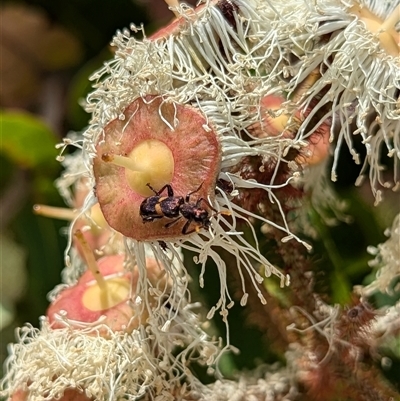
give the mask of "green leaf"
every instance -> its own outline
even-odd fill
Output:
[[[57,165],[56,158],[58,151],[54,148],[57,142],[54,134],[50,128],[40,119],[30,114],[22,112],[8,112],[4,111],[0,113],[0,126],[1,130],[0,151],[9,159],[21,167],[34,169],[40,166],[53,166]]]

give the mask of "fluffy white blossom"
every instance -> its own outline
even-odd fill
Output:
[[[128,393],[131,396],[142,396],[148,387],[154,385],[157,379],[157,365],[156,358],[149,358],[151,344],[142,340],[139,333],[135,332],[130,335],[121,332],[117,333],[110,332],[110,337],[106,339],[96,335],[96,328],[88,328],[82,331],[66,329],[52,330],[44,319],[41,330],[28,325],[18,329],[18,342],[9,346],[9,356],[5,366],[7,372],[1,383],[2,396],[10,396],[20,389],[29,391],[28,400],[43,400],[61,397],[67,388],[79,388],[89,397],[94,397],[98,400],[118,399]]]
[[[282,71],[281,87],[295,97],[299,85],[313,72],[317,71],[320,77],[303,90],[299,97],[298,108],[304,110],[311,105],[313,109],[307,116],[298,131],[297,139],[304,139],[310,136],[326,118],[332,118],[331,141],[336,143],[331,176],[335,182],[341,146],[346,143],[356,163],[362,163],[362,159],[354,144],[359,134],[367,152],[360,178],[368,173],[374,194],[379,202],[382,195],[381,187],[395,187],[398,183],[400,148],[400,122],[399,101],[400,79],[399,35],[395,25],[399,18],[399,1],[351,1],[331,0],[278,2],[267,0],[268,16],[275,34],[275,39],[281,48],[286,49],[287,64]],[[387,179],[382,176],[383,167],[382,152],[393,159],[393,176]]]
[[[289,278],[267,260],[259,251],[256,235],[250,220],[255,219],[283,232],[285,241],[292,239],[308,245],[291,232],[282,209],[279,221],[272,221],[258,213],[249,212],[235,202],[238,191],[257,188],[265,192],[265,196],[271,204],[281,207],[273,190],[290,184],[296,172],[283,183],[263,183],[228,172],[245,157],[257,156],[266,163],[277,165],[289,163],[284,157],[289,148],[302,147],[290,139],[282,137],[246,140],[241,136],[244,129],[260,120],[260,101],[269,90],[279,71],[279,66],[283,59],[280,48],[275,46],[274,31],[270,29],[270,21],[262,14],[263,3],[256,1],[247,2],[239,1],[234,3],[232,14],[228,19],[212,1],[195,11],[182,4],[176,11],[180,16],[179,20],[152,37],[136,40],[127,29],[117,33],[112,42],[115,52],[114,59],[106,63],[103,68],[92,76],[95,90],[88,96],[86,108],[92,115],[89,128],[84,132],[83,155],[90,175],[92,160],[100,157],[96,151],[97,145],[103,141],[107,126],[115,119],[119,119],[128,125],[131,119],[125,120],[124,110],[137,99],[146,101],[148,95],[158,96],[171,104],[189,105],[199,110],[208,123],[204,130],[215,129],[221,148],[221,165],[218,177],[231,185],[231,191],[226,191],[216,186],[214,195],[208,200],[217,213],[212,220],[210,230],[205,230],[168,242],[163,240],[170,251],[177,245],[199,254],[195,261],[201,265],[201,277],[207,260],[211,257],[217,265],[221,280],[221,297],[216,307],[225,316],[231,300],[226,285],[228,269],[217,248],[223,249],[233,255],[237,261],[235,268],[250,276],[256,286],[262,282],[264,276],[277,275],[282,286],[289,284]],[[141,264],[141,243],[127,237],[126,242],[130,254]],[[150,243],[155,256],[160,260],[166,270],[171,269],[157,240]],[[244,238],[242,230],[238,228],[238,221],[249,228],[252,238],[248,240]],[[165,125],[173,131],[179,127],[179,121],[168,122],[164,119]],[[243,287],[242,305],[246,303],[247,293]],[[92,192],[89,197],[85,203],[91,204],[95,197]],[[124,140],[124,128],[121,133],[121,144]],[[265,302],[259,289],[260,301]],[[132,31],[140,30],[133,25]],[[159,113],[163,120],[161,106]]]
[[[62,315],[58,318],[66,328],[52,329],[46,318],[42,318],[40,330],[26,324],[17,331],[17,343],[9,345],[9,356],[5,365],[6,374],[0,383],[0,396],[10,396],[20,390],[28,392],[28,401],[48,400],[62,396],[66,389],[76,389],[97,400],[119,399],[127,396],[135,398],[148,394],[155,395],[173,391],[184,380],[189,388],[196,387],[197,381],[188,368],[193,361],[212,368],[220,352],[217,342],[213,342],[201,328],[198,318],[191,310],[197,305],[191,305],[181,298],[179,311],[173,311],[164,307],[166,317],[171,312],[168,326],[160,309],[150,317],[146,326],[141,326],[131,332],[113,331],[103,324],[101,318],[98,322],[88,323],[72,321]]]
[[[378,291],[385,293],[391,294],[399,289],[400,269],[400,214],[395,217],[391,228],[386,230],[385,234],[388,238],[384,243],[380,244],[376,247],[372,246],[368,248],[369,253],[376,257],[368,263],[370,266],[378,269],[374,280],[362,290],[364,295],[368,296]]]
[[[400,152],[400,116],[399,109],[400,69],[394,15],[398,2],[369,2],[334,0],[237,0],[233,1],[206,1],[195,9],[183,4],[173,7],[178,19],[150,37],[136,25],[117,33],[112,42],[115,56],[91,77],[94,89],[84,105],[91,116],[89,125],[81,137],[71,135],[59,148],[74,144],[80,151],[64,159],[66,171],[56,184],[67,203],[76,210],[70,228],[63,285],[52,291],[51,300],[66,286],[73,286],[85,267],[73,238],[78,224],[83,224],[82,231],[101,229],[107,236],[106,242],[95,241],[96,255],[124,254],[124,268],[140,273],[136,288],[129,290],[129,302],[146,317],[145,322],[131,333],[110,332],[106,339],[98,334],[100,321],[79,326],[61,314],[59,318],[66,328],[53,330],[44,319],[40,330],[27,326],[20,329],[17,343],[11,346],[6,375],[1,383],[4,394],[11,395],[20,389],[27,390],[32,401],[60,397],[67,388],[78,388],[97,400],[128,398],[135,399],[147,395],[162,400],[173,399],[175,388],[183,382],[195,392],[198,384],[188,365],[195,360],[213,371],[221,353],[221,343],[209,338],[191,304],[188,284],[192,275],[198,275],[202,288],[206,263],[212,259],[218,270],[220,281],[220,298],[207,314],[210,319],[218,311],[227,325],[228,309],[234,304],[226,284],[230,269],[237,269],[242,280],[241,305],[245,305],[248,297],[244,275],[249,277],[262,303],[266,302],[259,287],[265,278],[274,274],[282,287],[290,284],[290,277],[269,261],[259,249],[256,222],[266,231],[277,231],[282,242],[296,241],[311,249],[293,230],[296,223],[289,225],[288,211],[296,202],[279,198],[276,193],[282,189],[311,191],[311,202],[321,213],[326,206],[333,209],[339,219],[343,210],[328,186],[325,174],[328,158],[315,168],[308,168],[300,162],[312,153],[312,135],[322,135],[321,126],[328,127],[333,156],[331,179],[335,181],[341,146],[346,143],[355,161],[364,164],[360,176],[368,174],[377,201],[381,200],[381,187],[397,187]],[[199,387],[210,400],[273,399],[276,394],[290,400],[296,391],[285,370],[268,374],[256,383],[242,379],[237,383],[220,381],[209,387]],[[365,289],[366,295],[378,290],[387,291],[400,274],[400,219],[398,215],[386,243],[369,250],[378,256],[371,264],[381,266],[376,280]],[[153,190],[149,170],[128,159],[138,142],[153,141],[156,129],[159,143],[168,136],[172,163],[165,163],[173,176]],[[311,321],[307,328],[288,327],[299,334],[314,329],[327,339],[327,359],[338,339],[333,324],[338,322],[339,309],[321,303],[318,317],[293,307],[298,315]],[[198,191],[198,199],[191,207],[207,205],[209,216],[200,221],[186,217],[196,227],[187,234],[182,227],[182,213],[174,220],[157,220],[167,217],[160,203],[166,198],[179,198],[187,205]],[[183,141],[177,151],[177,132],[210,144],[210,161],[204,162],[208,154],[197,154]],[[130,186],[126,170],[145,177],[143,183],[150,195],[144,195]],[[283,128],[274,135],[267,133],[267,115],[286,118]],[[199,272],[188,272],[181,249],[194,253]],[[383,178],[382,150],[393,160],[393,173]],[[154,282],[146,264],[147,257],[153,259],[162,275]],[[271,94],[282,99],[278,109],[269,108],[265,101]],[[169,191],[183,180],[186,192],[164,195],[161,189]],[[354,144],[358,135],[367,152],[363,162]],[[95,206],[101,208],[104,225],[95,219]],[[121,217],[129,235],[113,223]],[[153,209],[141,211],[142,203],[150,199]],[[220,251],[226,252],[234,262],[228,265]],[[141,41],[133,37],[139,30],[145,36]],[[200,121],[198,133],[191,121]],[[305,224],[304,234],[314,234]],[[327,140],[323,156],[329,156]],[[153,154],[145,155],[150,166]],[[120,205],[123,213],[114,213]],[[165,231],[174,229],[174,236]]]

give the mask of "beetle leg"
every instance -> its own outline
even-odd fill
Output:
[[[179,217],[172,221],[168,223],[163,227],[168,228],[172,226],[178,222],[182,217],[183,216],[179,216]]]
[[[188,229],[192,221],[191,219],[188,219],[184,226],[183,225],[182,234],[185,235],[190,234],[194,232],[194,231],[198,231],[197,227],[190,231],[188,231]]]
[[[162,188],[163,191],[166,187],[167,189],[168,198],[169,197],[173,197],[174,195],[174,193],[171,185],[167,184]],[[162,192],[161,190],[160,192]]]
[[[160,219],[164,216],[160,215],[152,215],[150,216],[142,216],[142,219],[143,223],[151,222],[157,219]]]
[[[173,197],[174,195],[173,190],[171,185],[167,184],[162,187],[159,191],[156,191],[150,184],[150,183],[145,184],[158,196],[166,189],[167,189],[168,197]]]

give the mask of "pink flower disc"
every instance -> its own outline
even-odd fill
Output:
[[[170,227],[164,227],[172,220],[164,217],[144,224],[139,212],[140,206],[146,197],[156,195],[150,191],[146,196],[133,189],[128,180],[125,167],[106,161],[116,156],[123,156],[127,159],[138,146],[151,142],[161,143],[172,154],[171,161],[165,161],[165,169],[171,169],[171,179],[166,182],[150,183],[157,191],[165,184],[171,184],[175,196],[184,196],[194,191],[201,185],[200,189],[189,198],[194,202],[201,197],[205,198],[214,197],[216,180],[220,170],[221,156],[220,144],[217,135],[200,111],[191,106],[169,102],[159,96],[148,95],[144,99],[138,98],[129,105],[124,112],[124,119],[115,119],[105,127],[104,132],[96,147],[98,157],[94,159],[93,165],[96,184],[96,194],[105,219],[112,228],[126,236],[140,241],[169,239],[182,237],[182,229],[187,220],[183,218]],[[143,162],[141,173],[150,175],[163,170],[163,164],[151,150],[143,156],[150,172],[143,170]],[[167,196],[166,190],[161,196]]]

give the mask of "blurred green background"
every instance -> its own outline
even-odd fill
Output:
[[[1,6],[1,50],[0,90],[1,114],[0,127],[1,229],[0,233],[1,289],[1,363],[6,356],[6,345],[14,340],[14,329],[28,321],[38,327],[39,316],[44,314],[48,304],[46,296],[60,281],[60,273],[63,267],[63,254],[66,244],[65,223],[32,214],[32,206],[37,203],[58,206],[65,206],[53,184],[61,172],[61,165],[56,161],[57,151],[54,147],[69,131],[82,131],[88,123],[88,116],[78,105],[90,90],[89,75],[101,66],[102,62],[113,57],[108,45],[116,30],[128,27],[132,22],[138,25],[144,23],[148,34],[173,17],[162,0],[117,1],[81,0],[62,1],[39,0],[30,2],[4,1]],[[368,185],[357,189],[353,186],[359,170],[344,149],[338,171],[339,179],[335,188],[350,204],[349,213],[355,218],[352,224],[343,223],[331,228],[326,226],[317,214],[313,214],[313,223],[322,239],[315,243],[315,267],[322,273],[319,285],[330,297],[333,302],[347,303],[353,285],[365,282],[374,274],[366,263],[373,258],[366,253],[366,247],[385,241],[383,233],[399,208],[399,197],[391,192],[386,193],[386,203],[373,208],[373,200]],[[259,360],[272,361],[271,350],[266,349],[257,328],[243,328],[243,308],[235,307],[230,314],[232,344],[241,348],[241,354],[229,360],[234,368],[253,368]],[[209,268],[206,275],[207,291],[200,290],[206,304],[214,305],[219,293],[219,284],[215,269]],[[377,306],[391,300],[382,297],[375,300]],[[394,355],[395,367],[399,356]],[[246,336],[251,341],[242,341]]]

